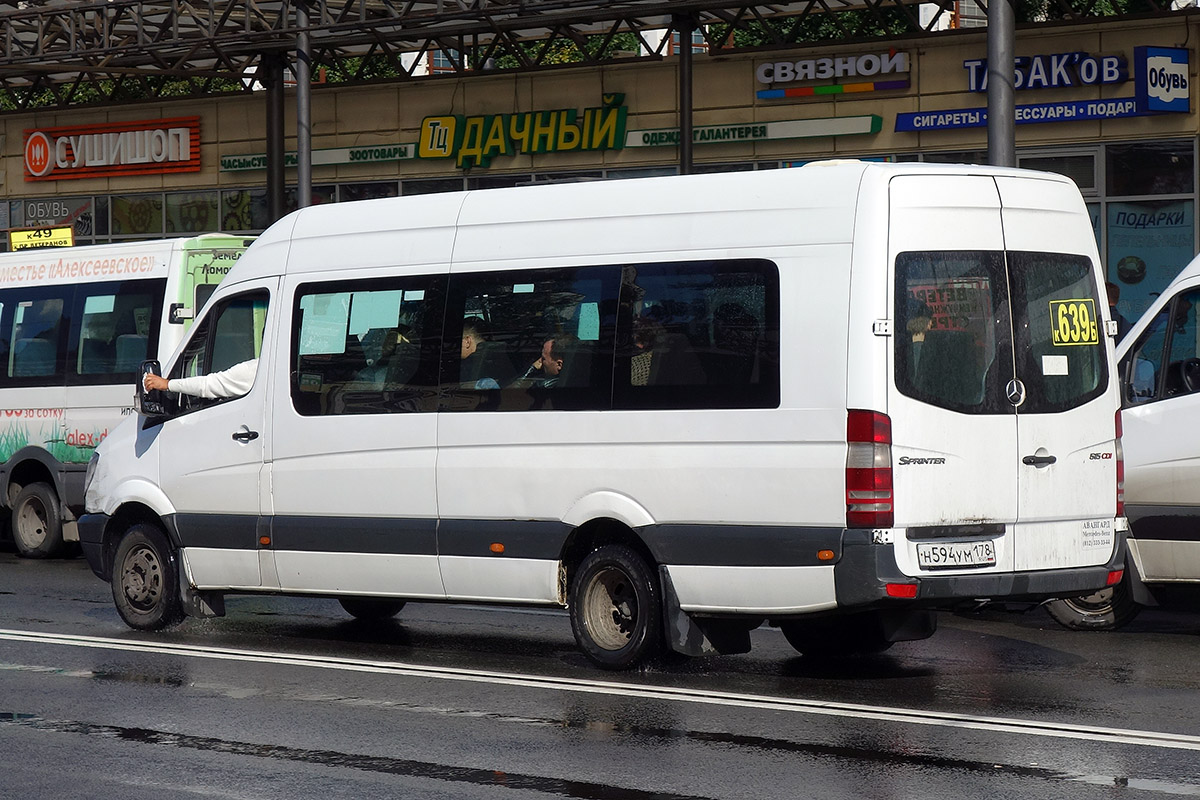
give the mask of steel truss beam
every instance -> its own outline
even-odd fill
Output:
[[[702,31],[710,54],[739,49],[738,37],[752,30],[758,47],[780,48],[829,40],[862,40],[931,32],[953,8],[954,0],[935,0],[936,13],[922,23],[915,0],[807,0],[784,3],[756,3],[745,0],[403,0],[169,0],[113,0],[103,1],[28,0],[0,13],[0,112],[252,90],[264,57],[293,52],[298,34],[296,4],[306,2],[310,22],[307,28],[315,71],[339,82],[406,81],[420,76],[422,57],[440,50],[450,75],[489,70],[527,70],[662,57],[670,37],[650,37],[647,32],[672,27],[672,20],[689,19]],[[1113,0],[1044,0],[1057,19],[1102,14]],[[1159,0],[1133,0],[1141,11],[1166,12]]]

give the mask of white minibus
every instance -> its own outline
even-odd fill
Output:
[[[1125,528],[1120,503],[1119,401],[1097,253],[1088,213],[1076,187],[1062,176],[988,167],[832,162],[797,169],[507,189],[366,201],[302,209],[271,226],[234,266],[165,373],[170,378],[194,377],[257,358],[254,384],[244,396],[206,399],[160,392],[139,397],[140,413],[108,436],[90,465],[81,546],[129,626],[155,630],[191,615],[220,615],[230,592],[336,597],[355,618],[390,618],[409,600],[566,607],[581,650],[601,668],[628,668],[667,648],[686,654],[746,652],[752,630],[766,621],[808,656],[876,651],[933,633],[936,610],[993,599],[1031,601],[1092,592],[1121,577]]]
[[[1143,607],[1161,603],[1194,606],[1200,583],[1200,436],[1196,433],[1200,414],[1200,257],[1192,261],[1154,300],[1117,347],[1116,355],[1123,392],[1124,451],[1126,464],[1129,531],[1126,569],[1123,581],[1094,594],[1058,600],[1046,606],[1053,617],[1071,629],[1117,629],[1132,620]]]
[[[13,542],[19,555],[38,558],[57,555],[78,538],[76,519],[83,509],[83,482],[86,465],[98,443],[133,409],[133,385],[142,360],[170,354],[181,341],[188,324],[250,241],[242,237],[204,235],[191,238],[63,248],[27,249],[0,254],[0,466],[0,480],[6,490],[0,500],[8,515]]]

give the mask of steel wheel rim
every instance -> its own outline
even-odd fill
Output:
[[[1083,613],[1091,614],[1104,613],[1112,609],[1115,591],[1112,587],[1105,588],[1084,596],[1064,599],[1065,603]]]
[[[47,514],[44,505],[35,497],[30,497],[23,502],[16,516],[16,533],[28,548],[36,548],[44,542],[47,534]]]
[[[163,583],[162,565],[156,553],[150,547],[142,546],[131,551],[125,559],[122,575],[122,591],[129,604],[141,611],[148,611],[154,608],[163,595]]]
[[[640,618],[637,596],[631,579],[624,571],[611,567],[600,570],[590,578],[584,594],[583,610],[585,623],[593,641],[604,650],[616,651],[628,646],[635,633]]]

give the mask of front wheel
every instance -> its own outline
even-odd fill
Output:
[[[125,534],[116,550],[111,581],[114,602],[121,617],[130,627],[141,630],[157,630],[171,626],[182,620],[184,615],[180,594],[176,555],[163,531],[151,524],[134,524]]]
[[[662,635],[662,613],[659,587],[654,573],[641,556],[625,545],[605,545],[591,552],[582,562],[572,583],[569,599],[569,613],[576,641],[587,657],[601,668],[613,670],[627,669],[645,661],[660,650]]]
[[[64,548],[61,515],[57,496],[53,488],[46,482],[34,482],[23,487],[17,495],[12,505],[11,525],[14,541],[18,554],[27,558],[49,558],[60,554]]]
[[[1133,599],[1128,569],[1118,584],[1081,597],[1059,599],[1048,602],[1046,608],[1052,618],[1065,627],[1074,630],[1115,630],[1130,622],[1139,613],[1141,606]]]

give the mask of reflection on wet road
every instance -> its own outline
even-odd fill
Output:
[[[126,630],[112,611],[106,588],[73,562],[32,564],[1,556],[0,657],[0,737],[7,754],[1,797],[243,798],[484,797],[658,798],[1075,797],[1198,797],[1200,678],[1192,668],[1200,615],[1190,612],[1148,611],[1130,630],[1114,634],[1069,633],[1038,614],[946,616],[933,640],[899,645],[884,655],[844,662],[813,662],[795,655],[774,629],[754,632],[755,649],[745,656],[667,662],[637,673],[608,674],[589,668],[573,647],[568,621],[558,612],[411,604],[398,620],[371,627],[345,619],[332,600],[231,598],[229,616],[151,635]]]

